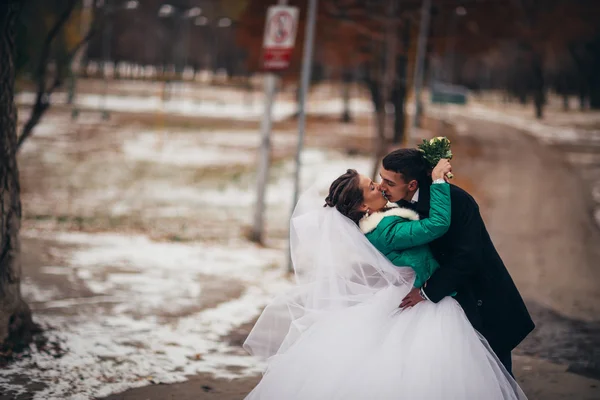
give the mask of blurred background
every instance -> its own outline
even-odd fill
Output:
[[[600,0],[309,0],[315,6],[314,41],[310,59],[305,55],[309,1],[239,0],[23,0],[14,31],[19,182],[22,215],[20,233],[21,295],[42,331],[15,351],[5,346],[0,355],[0,399],[242,399],[257,382],[264,365],[240,348],[259,313],[272,297],[293,285],[288,259],[288,225],[296,193],[315,183],[322,192],[348,167],[376,177],[381,156],[394,148],[415,146],[423,139],[447,135],[453,143],[455,183],[474,195],[494,241],[533,315],[538,328],[515,350],[515,374],[530,399],[599,399],[600,391]],[[263,37],[268,6],[285,4],[299,8],[295,45],[288,69],[272,73],[263,70]],[[269,126],[265,116],[268,82],[276,84]],[[300,85],[304,62],[308,86],[305,93]]]

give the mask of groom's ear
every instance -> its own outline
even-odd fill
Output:
[[[414,191],[416,191],[419,187],[418,181],[417,180],[413,180],[409,182],[408,186],[409,190]]]

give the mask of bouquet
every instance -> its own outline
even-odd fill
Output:
[[[422,143],[418,145],[418,149],[422,152],[425,159],[430,165],[433,169],[441,159],[452,159],[451,144],[450,140],[445,137],[436,137],[428,141],[424,139]],[[448,179],[452,179],[454,174],[448,173],[447,175]]]

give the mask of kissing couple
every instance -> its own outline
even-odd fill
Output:
[[[291,253],[297,284],[266,307],[243,346],[251,353],[267,359],[267,368],[261,381],[246,398],[250,400],[389,400],[393,399],[462,400],[527,399],[512,375],[511,352],[535,327],[522,299],[488,233],[476,202],[468,192],[448,182],[452,168],[448,159],[441,159],[434,166],[419,149],[400,149],[390,153],[383,159],[379,184],[350,168],[332,183],[325,201],[316,201],[316,189],[302,194],[290,221]]]

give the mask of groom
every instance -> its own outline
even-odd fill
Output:
[[[440,266],[421,289],[415,288],[405,297],[400,306],[404,307],[413,306],[422,301],[438,302],[454,292],[458,293],[454,297],[462,307],[473,327],[483,335],[507,370],[512,374],[511,352],[534,328],[534,324],[522,299],[510,275],[493,245],[480,214],[478,205],[468,193],[455,185],[451,185],[451,226],[446,234],[429,245]],[[381,173],[382,182],[381,187],[390,201],[397,202],[400,206],[415,209],[423,218],[429,215],[431,181],[428,168],[418,149],[400,149],[390,153],[384,158]]]

